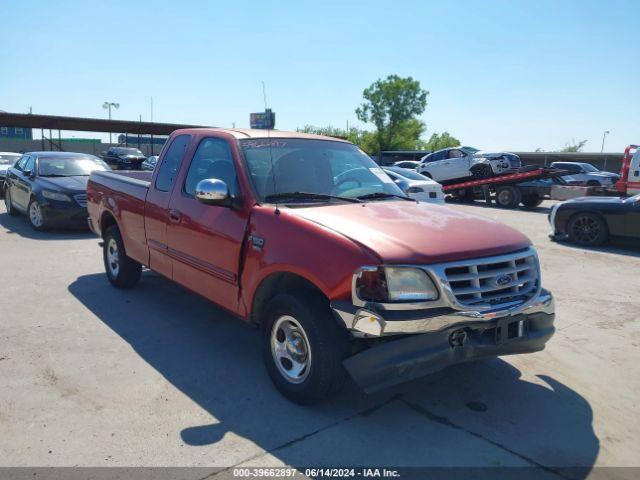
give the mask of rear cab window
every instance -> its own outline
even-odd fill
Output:
[[[155,189],[162,192],[170,192],[174,184],[187,149],[191,139],[191,135],[179,135],[174,138],[163,157],[163,159],[158,171],[155,182]]]

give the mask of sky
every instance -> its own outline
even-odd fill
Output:
[[[621,151],[627,144],[640,141],[640,1],[565,1],[366,1],[195,1],[168,2],[122,1],[0,1],[0,110],[44,114],[106,118],[103,101],[119,102],[120,108],[112,112],[115,119],[150,120],[150,100],[153,96],[155,121],[228,127],[249,127],[249,113],[264,110],[262,82],[266,85],[267,104],[276,114],[278,129],[289,130],[306,125],[374,128],[358,121],[355,112],[366,86],[391,74],[414,77],[430,94],[422,119],[427,125],[426,137],[446,130],[465,144],[488,150],[556,150],[573,141],[588,140],[584,151],[600,151],[604,130],[609,130],[604,151]]]

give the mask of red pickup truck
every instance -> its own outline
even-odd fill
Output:
[[[408,199],[387,175],[358,147],[340,139],[271,130],[188,129],[175,131],[164,146],[154,172],[93,172],[87,187],[90,228],[102,238],[104,262],[109,281],[118,288],[131,288],[139,281],[143,265],[201,295],[263,331],[263,352],[267,370],[278,390],[297,403],[313,403],[337,391],[349,374],[367,393],[433,372],[455,363],[487,357],[540,351],[554,332],[554,306],[552,294],[542,288],[537,253],[524,235],[502,224],[437,205]]]

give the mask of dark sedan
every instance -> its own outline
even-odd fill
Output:
[[[42,230],[48,227],[87,227],[86,190],[89,174],[95,170],[109,170],[108,166],[100,158],[87,154],[64,152],[30,152],[24,154],[14,166],[8,169],[6,179],[5,204],[8,215],[26,214],[32,227],[37,230]]]
[[[555,239],[562,239],[566,238],[575,243],[586,246],[598,246],[612,237],[616,237],[640,240],[640,194],[626,199],[615,197],[583,197],[559,203],[553,206],[549,215],[549,219],[552,229],[551,237]]]
[[[145,155],[137,148],[123,147],[110,147],[103,155],[103,160],[113,168],[131,170],[139,170],[141,165],[146,159]]]

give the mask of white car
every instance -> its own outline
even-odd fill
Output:
[[[7,170],[15,164],[17,160],[21,158],[23,154],[11,152],[0,152],[0,197],[4,196],[4,184]]]
[[[418,172],[439,182],[450,182],[454,180],[465,180],[470,178],[481,179],[516,172],[521,166],[521,160],[517,155],[505,152],[484,152],[474,148],[464,146],[439,150],[424,156],[421,160],[421,165],[417,168]]]
[[[444,203],[444,193],[441,185],[435,181],[420,174],[414,171],[394,166],[389,167],[382,167],[385,172],[403,191],[406,195],[417,200],[434,203]]]

